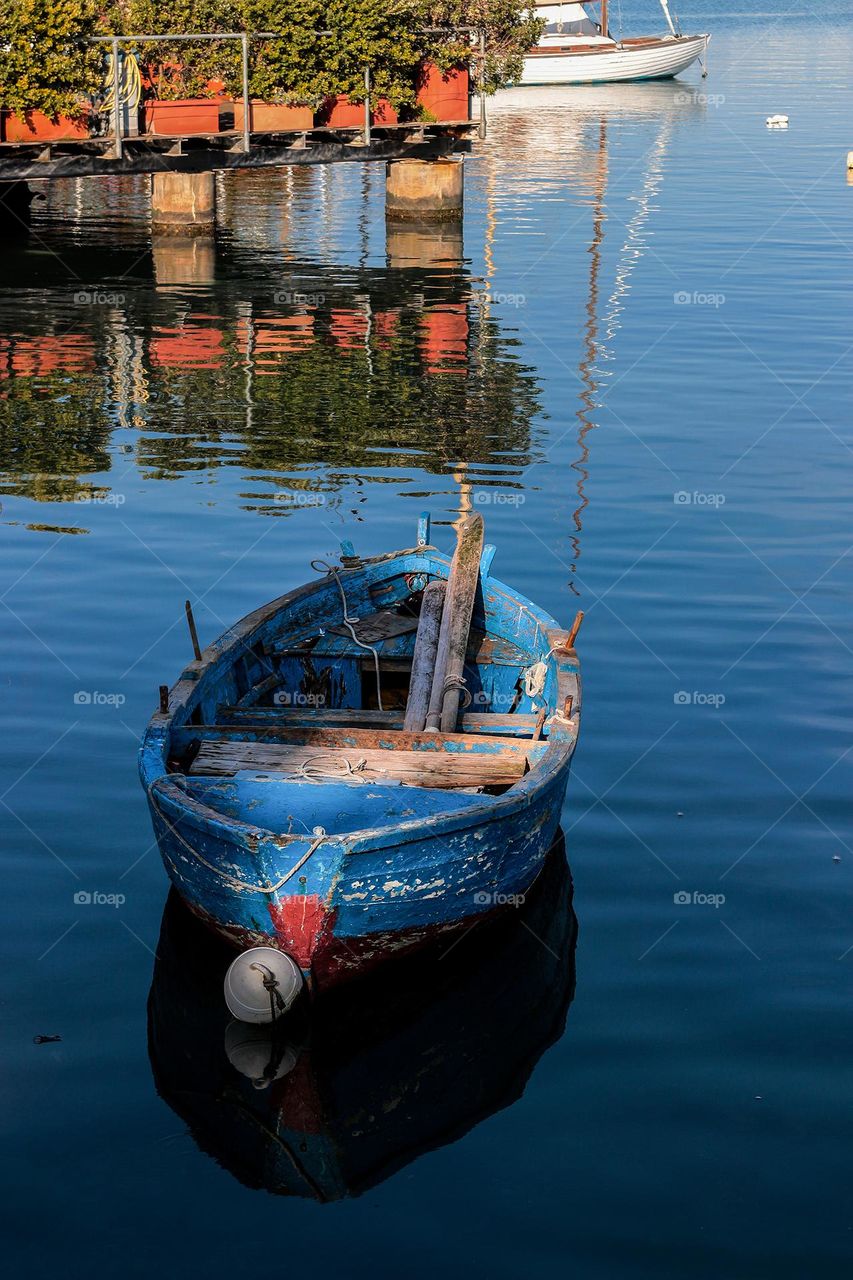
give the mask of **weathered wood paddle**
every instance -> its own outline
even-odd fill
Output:
[[[414,650],[411,676],[403,729],[413,732],[423,731],[429,707],[446,587],[445,580],[435,579],[424,589]]]
[[[481,514],[475,514],[467,519],[460,529],[447,583],[425,731],[453,732],[456,726],[464,667],[484,540],[484,524]]]

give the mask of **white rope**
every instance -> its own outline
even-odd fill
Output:
[[[378,707],[380,711],[384,710],[381,695],[379,656],[377,648],[360,640],[355,631],[353,624],[358,623],[359,617],[349,617],[347,600],[337,567],[317,558],[311,561],[311,567],[320,572],[324,570],[333,576],[337,585],[341,598],[343,610],[343,622],[347,627],[355,643],[360,647],[373,653],[376,678]]]
[[[314,828],[315,839],[304,854],[286,874],[274,884],[265,886],[244,882],[207,861],[199,851],[185,840],[175,826],[164,814],[159,804],[153,785],[149,790],[149,797],[155,809],[177,839],[197,860],[228,883],[232,887],[245,891],[269,894],[276,892],[285,884],[302,868],[326,837],[327,833],[322,827]]]
[[[367,767],[367,760],[363,757],[357,760],[355,764],[347,757],[340,759],[329,754],[314,756],[306,759],[297,767],[297,773],[306,780],[310,782],[313,778],[324,779],[335,779],[343,776],[362,783],[367,783],[368,779],[364,776],[363,772]],[[322,759],[330,760],[339,767],[328,769],[318,763]],[[372,772],[386,772],[383,770],[372,770]]]

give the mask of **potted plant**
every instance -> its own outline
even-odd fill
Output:
[[[314,83],[317,72],[318,26],[322,25],[322,6],[318,0],[292,0],[286,7],[278,0],[240,0],[241,27],[249,32],[264,32],[264,36],[251,36],[249,56],[250,129],[263,132],[306,130],[312,127],[316,91]],[[244,108],[241,94],[236,94],[234,102],[234,127],[242,131]]]
[[[146,131],[160,135],[216,134],[218,130],[221,99],[239,83],[240,49],[237,40],[216,40],[182,41],[178,35],[174,41],[143,43],[137,56],[143,68],[143,110]],[[129,34],[232,32],[239,30],[240,17],[238,4],[228,0],[129,0],[126,21]]]
[[[418,32],[419,20],[417,10],[403,10],[387,4],[387,0],[329,0],[323,11],[323,27],[329,34],[318,41],[320,68],[315,82],[322,102],[316,117],[318,124],[330,127],[360,127],[364,124],[365,68],[370,72],[371,119],[374,124],[394,124],[402,107],[413,108],[416,102],[415,81],[424,41]]]
[[[90,95],[97,91],[101,81],[102,51],[88,42],[99,26],[97,0],[4,0],[2,43],[0,47],[0,139],[9,142],[49,141],[89,136]]]

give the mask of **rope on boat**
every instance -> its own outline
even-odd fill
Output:
[[[203,865],[227,882],[230,886],[244,891],[271,894],[282,888],[306,863],[326,837],[327,833],[323,827],[315,827],[313,833],[315,837],[306,852],[286,874],[274,884],[264,886],[245,882],[207,861],[199,851],[185,840],[176,827],[164,814],[159,804],[152,785],[149,791],[149,798],[153,806],[177,840]]]
[[[270,1022],[275,1023],[277,1018],[287,1010],[280,991],[278,980],[272,970],[267,966],[258,962],[250,963],[250,969],[263,975],[262,980],[263,985],[269,996],[270,1010]],[[267,1072],[272,1064],[268,1063]]]
[[[338,567],[320,559],[311,560],[311,567],[317,572],[327,572],[333,576],[340,594],[343,608],[343,621],[357,645],[373,654],[376,678],[378,709],[384,711],[381,695],[379,656],[377,648],[360,640],[354,629],[354,624],[360,620],[357,616],[350,617],[348,611],[348,605],[344,589],[340,580]]]
[[[443,688],[444,694],[452,689],[460,689],[462,697],[462,708],[463,710],[470,706],[473,700],[471,692],[467,687],[467,683],[464,676],[458,675],[450,674],[445,677]]]
[[[348,757],[340,760],[330,755],[317,755],[306,759],[297,767],[297,773],[308,781],[315,778],[322,779],[333,779],[343,776],[365,784],[369,781],[362,773],[367,766],[367,760],[362,756],[354,765]],[[316,762],[323,759],[331,760],[340,767],[328,769]]]

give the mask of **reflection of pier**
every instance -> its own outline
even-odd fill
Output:
[[[316,191],[290,192],[283,177],[270,202],[276,223],[266,223],[266,263],[260,271],[253,229],[240,223],[214,246],[211,239],[157,238],[142,258],[135,247],[79,246],[43,263],[41,306],[6,318],[0,345],[0,395],[13,430],[0,436],[0,486],[4,492],[39,501],[66,501],[107,494],[129,464],[165,480],[236,465],[253,479],[244,495],[246,507],[266,516],[286,516],[299,504],[281,495],[314,493],[324,503],[352,484],[385,483],[394,469],[451,478],[464,458],[472,479],[521,471],[535,459],[530,432],[539,408],[539,385],[495,320],[481,312],[476,285],[463,265],[459,225],[389,225],[385,232],[386,266],[342,266],[292,257],[288,248],[309,226],[317,244]],[[105,283],[80,303],[68,293],[66,268],[85,281],[95,267]],[[148,278],[152,258],[156,289],[133,287],[127,274]],[[116,428],[131,428],[132,438],[115,437]],[[228,196],[246,207],[237,189]],[[320,178],[302,173],[309,186]]]

